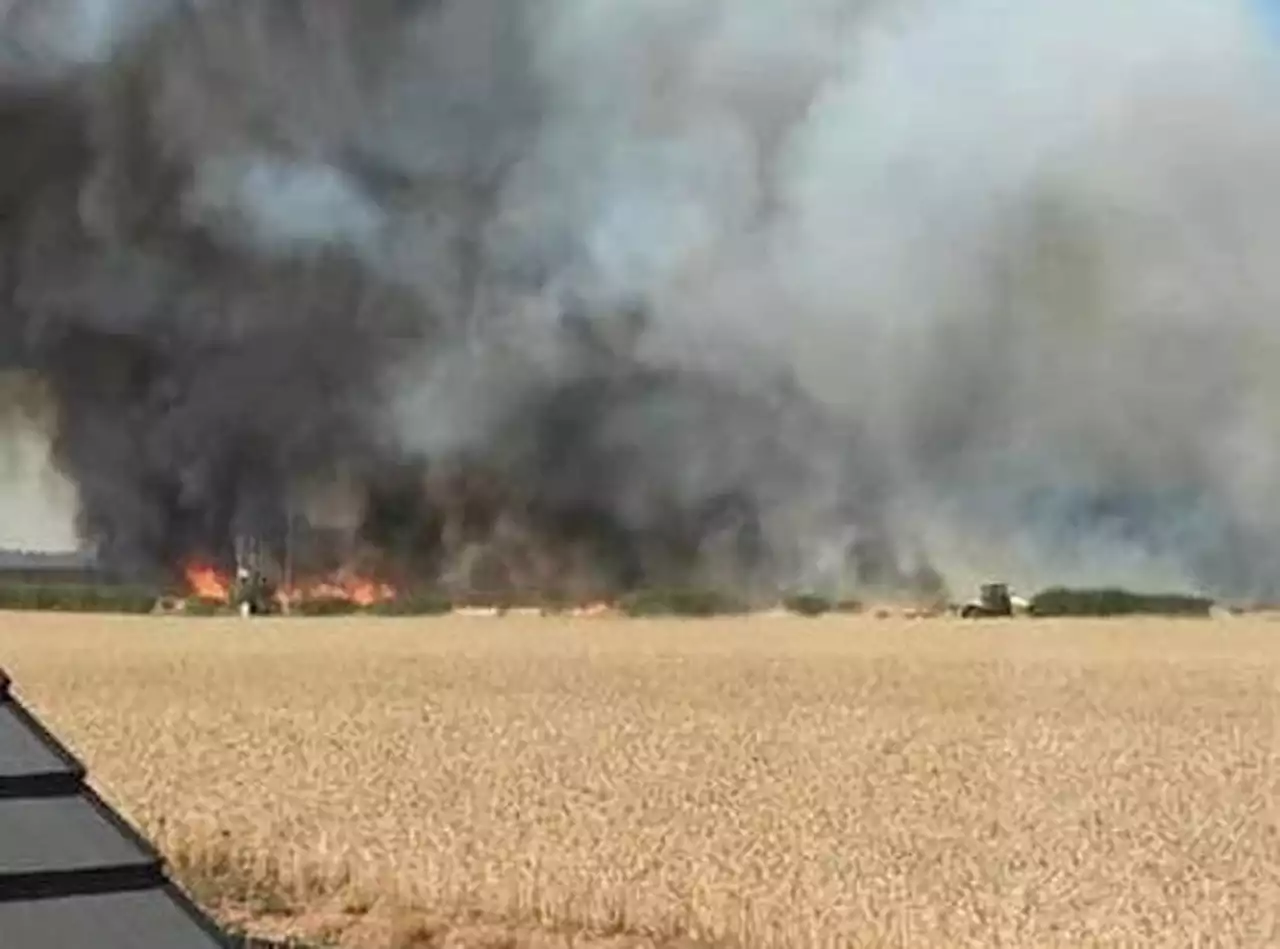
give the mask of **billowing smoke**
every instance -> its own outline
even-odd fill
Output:
[[[0,550],[35,551],[65,551],[74,547],[76,540],[70,513],[74,504],[74,486],[50,470],[47,432],[51,421],[44,412],[48,404],[36,387],[14,373],[0,371],[0,429],[6,435],[0,443]]]
[[[996,572],[1023,584],[1078,580],[1193,586],[1241,595],[1274,593],[1280,573],[1280,521],[1266,504],[1280,476],[1272,370],[1280,345],[1270,253],[1279,248],[1280,62],[1261,12],[1233,2],[989,0],[436,0],[11,1],[0,7],[0,287],[0,361],[39,376],[52,394],[54,459],[79,488],[80,533],[119,567],[162,570],[195,554],[225,556],[238,532],[277,538],[317,486],[347,485],[361,537],[425,575],[464,585],[638,584],[694,577],[746,586],[907,584],[937,568],[956,585]]]

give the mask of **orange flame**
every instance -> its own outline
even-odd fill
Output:
[[[194,596],[204,599],[226,602],[230,600],[231,591],[229,582],[214,568],[206,564],[196,563],[188,566],[185,571],[186,581]]]
[[[381,584],[374,581],[362,578],[354,578],[346,583],[345,588],[350,600],[363,607],[371,606],[377,603],[395,598],[395,590],[387,584]]]
[[[305,600],[328,599],[349,601],[361,607],[366,607],[395,598],[396,592],[393,587],[364,577],[335,575],[318,581],[305,583],[282,589],[277,597],[287,603],[295,603]]]
[[[274,597],[283,605],[296,604],[305,600],[326,599],[347,600],[361,607],[367,607],[395,598],[397,594],[393,586],[343,570],[322,579],[306,581],[279,588]],[[233,585],[231,579],[216,568],[202,562],[192,562],[184,570],[187,585],[193,597],[227,603],[231,602]]]

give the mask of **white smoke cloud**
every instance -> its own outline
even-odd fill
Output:
[[[1157,582],[1214,572],[1221,521],[1262,524],[1266,550],[1280,548],[1280,524],[1254,512],[1280,484],[1280,451],[1265,360],[1280,342],[1274,315],[1280,284],[1269,264],[1279,246],[1280,80],[1276,53],[1248,6],[1181,1],[953,0],[915,3],[783,2],[684,4],[647,0],[565,0],[549,4],[539,60],[550,90],[549,124],[507,196],[530,246],[563,234],[565,279],[588,296],[650,299],[673,353],[688,361],[724,361],[725,341],[755,347],[825,402],[875,433],[874,450],[898,472],[897,515],[957,574],[999,568],[1034,583],[1051,574]],[[1088,507],[1106,497],[1117,509],[1109,520]]]
[[[0,0],[0,78],[7,79],[16,76],[35,76],[48,79],[60,77],[82,67],[106,62],[121,45],[175,8],[182,0]]]
[[[50,446],[42,428],[32,420],[9,411],[9,405],[0,408],[0,549],[39,551],[70,551],[77,546],[75,523],[75,487],[54,470],[50,457]],[[15,383],[0,373],[0,391],[6,396],[13,396]]]
[[[367,253],[376,244],[386,223],[384,213],[345,176],[331,165],[287,162],[264,156],[234,155],[210,159],[201,165],[187,200],[187,213],[194,222],[214,230],[229,228],[237,238],[244,238],[268,251],[326,244],[345,245],[357,253]]]

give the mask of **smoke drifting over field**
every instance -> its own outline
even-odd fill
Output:
[[[41,376],[53,394],[56,462],[80,487],[80,529],[113,563],[142,571],[226,549],[239,530],[279,536],[289,499],[322,482],[354,484],[353,518],[369,541],[464,585],[545,584],[579,574],[611,586],[703,572],[730,583],[904,583],[927,561],[960,586],[991,572],[1025,583],[1097,579],[1272,594],[1280,573],[1280,520],[1267,503],[1280,482],[1276,252],[1280,247],[1280,68],[1261,20],[1243,5],[1182,0],[1019,0],[720,0],[442,0],[438,2],[13,0],[1,6],[0,361]]]

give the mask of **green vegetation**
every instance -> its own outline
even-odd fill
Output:
[[[1033,615],[1041,617],[1094,617],[1143,615],[1162,616],[1194,616],[1207,617],[1214,603],[1211,599],[1189,595],[1165,593],[1144,594],[1117,588],[1074,589],[1056,586],[1036,594],[1030,602],[1030,610]]]
[[[442,595],[429,593],[409,593],[390,600],[378,602],[367,609],[368,613],[381,616],[432,616],[445,615],[452,611],[454,605],[450,599]]]
[[[782,605],[789,612],[811,617],[821,616],[833,611],[836,607],[835,603],[830,600],[819,595],[807,593],[788,595],[783,600]]]
[[[213,616],[230,613],[231,609],[230,605],[223,601],[213,599],[193,597],[186,600],[183,610],[186,615],[199,616]]]
[[[146,614],[152,611],[158,599],[156,591],[139,588],[102,585],[71,585],[17,583],[0,586],[0,610],[36,610],[64,612]]]
[[[633,617],[661,617],[665,616],[702,617],[743,614],[749,611],[747,605],[726,594],[711,590],[695,589],[674,589],[668,590],[635,591],[622,597],[618,604],[620,609],[625,615]]]
[[[1139,593],[1119,588],[1080,588],[1054,587],[1038,592],[1030,602],[1030,614],[1040,617],[1171,616],[1208,617],[1214,602],[1206,597],[1169,593]],[[62,612],[144,614],[153,612],[162,599],[156,590],[106,585],[12,582],[0,586],[0,610],[34,610]],[[752,609],[746,601],[719,591],[695,588],[632,591],[616,603],[622,614],[633,617],[708,617],[746,614]],[[290,607],[291,614],[310,617],[362,614],[381,616],[441,616],[463,606],[490,605],[490,599],[469,597],[459,602],[436,590],[419,590],[365,607],[341,597],[324,597],[305,600]],[[786,595],[781,604],[787,612],[812,618],[828,614],[861,612],[863,605],[855,600],[833,600],[814,593],[803,592]],[[191,616],[231,615],[233,606],[213,599],[189,598],[180,611]],[[541,606],[547,613],[572,604],[549,601],[491,603],[499,610]]]
[[[300,601],[291,607],[291,612],[301,616],[312,617],[317,617],[351,615],[363,611],[357,603],[345,598],[335,597],[317,597]]]

